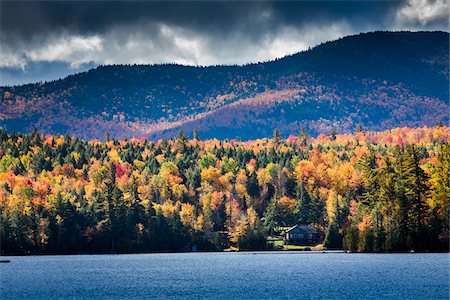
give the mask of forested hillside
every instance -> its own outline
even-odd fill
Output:
[[[30,132],[35,128],[50,134],[73,134],[87,139],[102,138],[106,131],[116,138],[146,137],[153,139],[175,136],[181,128],[190,136],[195,127],[205,138],[240,138],[246,140],[271,136],[273,130],[276,126],[284,135],[293,134],[302,126],[312,134],[327,133],[334,129],[341,133],[353,132],[360,123],[369,130],[384,130],[395,127],[433,126],[439,118],[448,123],[449,47],[449,34],[444,32],[374,32],[347,37],[320,45],[310,50],[274,61],[243,66],[223,66],[197,67],[174,65],[130,65],[102,66],[84,73],[76,74],[58,81],[0,88],[0,126],[9,131]]]
[[[153,142],[147,139],[115,140],[106,136],[104,142],[83,140],[67,136],[44,135],[37,132],[25,135],[0,131],[0,174],[1,254],[58,253],[179,251],[192,249],[193,245],[199,250],[222,250],[232,246],[241,249],[268,249],[267,237],[277,233],[280,227],[302,224],[313,225],[325,235],[325,247],[344,248],[361,251],[448,250],[449,245],[450,145],[450,128],[440,125],[432,128],[398,128],[381,132],[366,132],[361,127],[353,134],[342,135],[334,133],[311,138],[303,129],[296,135],[284,139],[279,130],[275,130],[272,138],[245,142],[235,141],[204,140],[196,134],[194,139],[188,139],[182,130],[174,139]]]

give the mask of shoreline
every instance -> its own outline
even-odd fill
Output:
[[[306,254],[450,254],[450,251],[413,251],[415,252],[407,251],[391,251],[369,252],[354,252],[346,250],[341,249],[329,250],[313,250],[309,251],[299,250],[252,250],[230,251],[188,251],[166,252],[140,252],[118,253],[52,253],[30,254],[1,254],[0,257],[17,257],[40,256],[77,256],[100,255],[129,255],[152,254],[192,254],[199,253],[197,254],[212,253],[232,253],[255,254],[301,254],[301,253]]]

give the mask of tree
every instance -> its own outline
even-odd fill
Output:
[[[362,124],[360,123],[359,123],[356,129],[356,132],[364,132],[364,129]]]
[[[358,228],[354,224],[350,224],[346,230],[346,234],[343,240],[343,245],[345,248],[354,252],[358,250],[359,242],[359,232]]]
[[[273,140],[276,145],[277,145],[281,142],[282,138],[281,131],[277,128],[275,128],[273,132]]]
[[[266,210],[265,209],[264,220],[264,225],[267,232],[271,235],[273,235],[274,230],[278,225],[277,217],[278,217],[277,201],[274,197],[270,202]]]
[[[122,245],[121,240],[125,240],[126,226],[126,211],[123,199],[122,191],[116,186],[116,168],[115,163],[111,162],[108,169],[108,177],[105,181],[104,195],[103,196],[106,202],[104,206],[105,212],[105,218],[101,222],[109,236],[111,243],[110,251],[115,254],[118,250],[122,250]]]
[[[167,221],[162,212],[161,206],[156,210],[155,217],[155,221],[154,226],[152,229],[152,235],[151,246],[152,250],[157,251],[169,251],[169,244],[170,228]]]
[[[57,252],[73,252],[81,249],[81,238],[79,224],[78,214],[75,207],[68,199],[64,199],[60,191],[56,196],[55,218],[55,222],[57,227],[56,240],[57,238]]]
[[[431,218],[430,222],[432,226],[431,240],[434,241],[434,245],[435,249],[448,249],[449,245],[449,217],[450,181],[450,148],[448,143],[439,144],[438,160],[431,176],[431,200],[430,204],[431,214]]]
[[[337,249],[342,248],[342,238],[339,232],[339,227],[338,222],[335,218],[333,221],[329,223],[324,241],[324,245],[328,248]]]
[[[199,135],[197,129],[194,129],[193,132],[193,139],[195,140],[199,140]]]
[[[314,217],[312,214],[312,207],[311,198],[309,194],[302,183],[297,184],[297,202],[296,207],[294,213],[296,220],[298,224],[307,225],[309,225],[313,220],[314,222]]]
[[[426,184],[428,177],[419,164],[420,158],[419,159],[418,149],[413,145],[407,145],[405,153],[406,157],[402,170],[404,174],[405,188],[406,186],[405,192],[411,204],[411,208],[409,212],[409,221],[411,230],[414,234],[413,239],[413,243],[419,247],[425,247],[424,242],[425,223],[428,209],[426,202],[426,198],[428,194],[428,188]]]
[[[105,134],[104,138],[104,142],[106,143],[110,141],[110,136],[108,131],[106,131]]]
[[[336,130],[333,126],[330,132],[330,133],[329,137],[330,135],[330,140],[334,141],[335,140],[336,140],[337,131]]]
[[[309,136],[304,127],[302,127],[299,132],[299,135],[298,135],[301,146],[306,146],[308,143]]]
[[[178,149],[180,153],[184,153],[186,151],[186,147],[187,141],[188,140],[186,134],[184,130],[180,129],[177,135],[177,149]]]

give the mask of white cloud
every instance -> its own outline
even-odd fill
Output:
[[[449,13],[449,0],[408,0],[403,7],[398,10],[396,14],[396,20],[397,26],[414,25],[425,26],[436,21],[446,19],[448,23]]]
[[[276,34],[265,39],[263,44],[255,48],[257,54],[256,57],[258,61],[271,60],[306,50],[311,47],[327,41],[334,40],[344,36],[356,33],[346,22],[337,22],[335,23],[319,26],[311,26],[305,27],[300,30],[292,27],[285,28]]]
[[[203,34],[184,28],[162,24],[141,24],[133,28],[125,26],[111,28],[107,33],[90,36],[71,35],[66,32],[51,36],[34,44],[22,45],[23,49],[14,53],[5,51],[1,48],[0,56],[2,63],[1,67],[7,67],[26,68],[27,62],[63,62],[69,64],[72,69],[77,69],[84,64],[88,63],[101,64],[142,64],[175,63],[190,65],[244,64],[248,63],[271,60],[304,50],[321,42],[335,39],[348,34],[352,33],[351,27],[342,22],[314,27],[305,27],[301,29],[290,27],[284,27],[255,39],[250,39],[247,35],[237,32],[226,37]]]
[[[102,51],[98,52],[94,61],[99,64],[138,64],[175,63],[193,65],[197,64],[201,54],[203,39],[198,36],[190,36],[189,33],[182,29],[170,27],[163,24],[158,24],[154,30],[145,31],[145,29],[138,30],[132,29],[126,27],[122,28],[115,27],[103,36],[104,46]]]
[[[24,70],[27,63],[27,61],[24,57],[17,53],[12,53],[12,51],[8,51],[2,48],[0,51],[0,68],[15,68],[19,69]]]
[[[65,35],[51,41],[47,44],[37,48],[24,51],[24,55],[30,60],[34,62],[51,62],[55,61],[62,62],[66,62],[70,64],[71,68],[76,69],[81,65],[95,60],[95,57],[102,52],[104,40],[98,36],[65,36]]]

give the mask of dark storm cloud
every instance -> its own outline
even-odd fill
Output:
[[[5,78],[4,74],[13,74],[13,69],[28,72],[26,78],[31,78],[34,70],[42,69],[36,66],[55,63],[54,74],[67,74],[95,64],[128,63],[153,63],[174,62],[188,64],[238,64],[271,59],[300,51],[325,41],[360,32],[376,30],[448,30],[448,0],[403,0],[399,1],[248,1],[244,2],[228,1],[162,1],[1,1],[0,70],[1,84],[18,82],[15,75]]]
[[[304,1],[298,2],[274,2],[272,5],[275,11],[281,15],[286,23],[295,24],[309,22],[321,22],[330,20],[343,19],[356,23],[355,25],[377,21],[381,21],[394,12],[402,5],[403,1],[320,1],[308,2]]]
[[[248,2],[244,3],[206,2],[139,2],[135,1],[123,2],[114,1],[110,2],[103,1],[87,2],[2,2],[2,30],[8,37],[11,33],[21,38],[30,38],[35,35],[57,30],[66,30],[80,34],[87,34],[102,33],[115,26],[130,26],[145,23],[162,23],[186,27],[194,30],[207,31],[214,33],[226,33],[229,29],[242,23],[244,16],[251,16],[255,9],[259,10],[263,5],[267,7],[268,3]]]
[[[2,1],[2,10],[1,23],[2,33],[9,38],[28,38],[51,31],[60,30],[68,30],[75,33],[84,33],[89,34],[105,32],[114,26],[138,24],[144,22],[155,22],[187,27],[193,30],[215,34],[226,34],[235,29],[248,31],[256,35],[261,34],[260,30],[255,31],[264,19],[264,14],[270,14],[273,22],[270,26],[279,27],[285,24],[294,25],[302,25],[308,22],[320,22],[333,20],[346,19],[360,23],[366,23],[371,21],[380,21],[380,16],[385,16],[392,13],[401,5],[403,1],[315,1],[311,2],[303,1],[298,2],[290,1],[258,2],[254,1],[242,2],[229,1],[223,2],[195,1],[168,1],[164,2],[148,1],[144,2],[134,1],[89,1],[49,1]],[[244,24],[251,28],[240,26]]]

